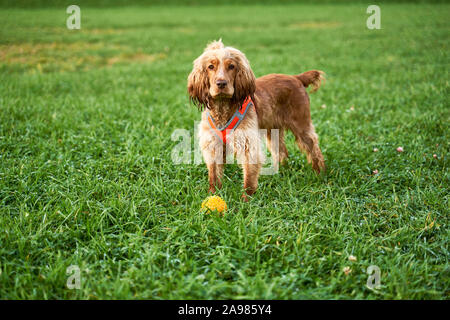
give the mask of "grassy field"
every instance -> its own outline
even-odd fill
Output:
[[[449,57],[450,5],[381,4],[381,30],[366,29],[367,5],[357,3],[331,5],[147,7],[81,8],[81,30],[67,30],[65,6],[43,9],[1,8],[0,15],[0,299],[230,299],[449,299],[449,179],[448,162],[449,140]],[[317,177],[295,146],[292,134],[288,135],[289,162],[277,175],[261,177],[258,191],[249,203],[240,202],[242,173],[236,165],[227,167],[224,188],[219,193],[228,203],[229,210],[223,218],[199,211],[208,189],[206,165],[173,165],[170,152],[178,142],[170,139],[175,128],[194,132],[194,121],[200,120],[200,113],[189,103],[185,84],[194,59],[201,53],[207,42],[220,38],[245,52],[257,77],[269,73],[297,74],[310,69],[325,70],[328,82],[316,93],[311,95],[312,116],[328,168],[327,173]],[[66,268],[77,264],[81,271],[81,289],[67,289]],[[381,271],[381,287],[376,290],[366,287],[368,266],[377,265]]]

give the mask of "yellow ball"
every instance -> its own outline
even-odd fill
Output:
[[[220,213],[224,213],[227,209],[227,207],[226,203],[221,197],[217,196],[211,196],[207,198],[202,202],[202,210],[206,211],[207,214],[210,211],[216,211]]]

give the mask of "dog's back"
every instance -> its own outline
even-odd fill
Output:
[[[310,110],[310,101],[306,89],[307,87],[312,86],[312,93],[319,88],[324,77],[322,71],[312,70],[298,75],[270,74],[256,79],[256,83],[255,100],[258,118],[258,124],[261,129],[280,129],[279,135],[280,161],[282,162],[288,155],[283,136],[285,129],[292,131],[295,136],[298,145],[306,154],[314,169],[318,172],[325,167],[323,157],[318,144],[318,139],[311,121]]]

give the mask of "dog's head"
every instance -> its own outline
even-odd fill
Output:
[[[248,61],[244,54],[240,51],[231,47],[225,47],[220,39],[211,43],[207,46],[202,54],[193,62],[193,69],[188,78],[188,91],[192,102],[200,108],[207,107],[215,100],[229,100],[234,104],[242,104],[249,95],[252,99],[255,91],[255,77]]]

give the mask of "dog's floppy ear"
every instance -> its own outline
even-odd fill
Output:
[[[238,64],[238,69],[235,77],[234,88],[235,89],[234,98],[238,104],[242,104],[249,95],[254,102],[254,93],[256,89],[255,78],[254,74],[247,59],[243,53],[239,52],[237,56]]]
[[[209,85],[208,76],[206,70],[204,70],[200,57],[194,61],[193,69],[188,78],[188,84],[187,86],[191,101],[201,110],[205,107],[208,107],[209,97]]]

